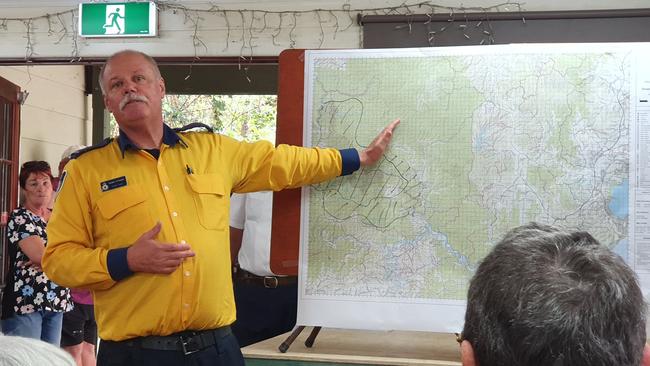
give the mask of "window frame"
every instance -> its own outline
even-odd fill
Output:
[[[2,113],[0,116],[0,129],[3,133],[0,139],[0,168],[4,172],[0,174],[0,212],[6,219],[17,205],[18,197],[18,177],[19,155],[20,123],[20,105],[19,97],[21,93],[20,87],[1,77],[0,78],[0,105],[9,106],[1,108]],[[6,235],[6,226],[0,222],[0,289],[3,289],[6,284],[7,271],[9,267],[9,262]]]
[[[167,94],[204,94],[237,95],[247,94],[253,95],[278,94],[278,57],[254,57],[245,59],[228,57],[218,58],[203,58],[195,60],[185,58],[155,57],[164,80]],[[98,82],[99,73],[103,63],[87,65],[86,76],[86,91],[92,94],[93,125],[92,139],[93,145],[98,143],[110,135],[108,119],[109,112],[105,109],[103,97]]]

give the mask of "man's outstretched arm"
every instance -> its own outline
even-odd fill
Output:
[[[359,153],[360,164],[362,167],[375,164],[382,157],[391,141],[394,129],[400,124],[400,120],[396,119],[383,129],[371,143],[369,146]]]

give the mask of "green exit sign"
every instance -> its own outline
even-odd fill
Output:
[[[102,3],[83,3],[79,5],[79,28],[80,36],[85,37],[152,37],[157,35],[157,9],[155,3],[151,2],[138,2],[116,3],[104,2]]]

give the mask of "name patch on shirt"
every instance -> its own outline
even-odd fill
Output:
[[[128,185],[127,184],[127,181],[125,176],[121,176],[121,177],[111,179],[107,181],[105,181],[100,184],[100,188],[102,192],[104,192]]]

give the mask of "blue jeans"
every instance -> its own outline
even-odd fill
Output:
[[[2,332],[6,335],[18,336],[39,339],[58,347],[60,345],[62,326],[63,313],[41,310],[25,315],[20,315],[16,314],[12,317],[1,321]]]

